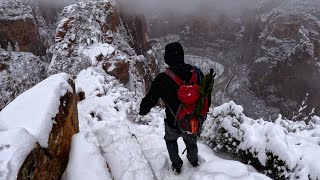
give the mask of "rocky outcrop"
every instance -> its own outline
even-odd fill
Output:
[[[120,80],[123,84],[127,84],[129,81],[129,62],[121,61],[120,61],[112,64],[111,63],[107,63],[103,64],[102,68],[106,73],[115,77]],[[109,67],[114,66],[111,68]]]
[[[68,161],[69,157],[69,153],[71,148],[71,140],[73,135],[79,132],[78,118],[77,105],[76,95],[70,92],[60,98],[60,102],[59,111],[53,120],[56,122],[53,126],[51,132],[49,136],[48,144],[48,148],[43,148],[38,143],[33,151],[29,154],[21,167],[18,175],[18,179],[60,179],[67,166]],[[73,92],[75,92],[73,82],[69,80],[69,84],[73,87]]]
[[[31,52],[38,56],[44,56],[46,53],[46,49],[50,46],[52,37],[50,37],[48,28],[44,19],[39,15],[36,7],[21,1],[6,1],[0,5],[0,45],[3,49],[8,50],[20,51],[27,52]]]
[[[148,27],[144,15],[131,15],[124,13],[120,13],[120,16],[123,22],[123,24],[125,28],[128,32],[128,34],[130,38],[128,42],[130,45],[135,51],[137,55],[146,55],[147,51],[152,48],[149,39]]]
[[[137,79],[145,79],[144,76],[152,76],[152,72],[146,70],[143,76],[131,73],[136,68],[135,63],[136,60],[143,60],[143,68],[147,69],[156,63],[155,58],[153,59],[149,51],[150,45],[146,23],[144,17],[139,15],[130,15],[123,13],[117,5],[112,2],[99,2],[94,1],[90,2],[84,2],[71,5],[65,8],[62,12],[60,22],[57,29],[55,38],[56,44],[50,48],[53,56],[49,69],[49,73],[52,74],[59,72],[67,72],[75,77],[81,70],[91,66],[99,68],[103,70],[107,73],[118,78],[121,82],[129,87],[133,87],[130,83],[135,83]],[[151,58],[141,58],[140,59],[139,55],[143,55]]]
[[[23,92],[27,90],[41,81],[46,78],[46,65],[37,57],[30,53],[18,52],[9,52],[0,50],[0,85],[1,83],[0,90],[0,110],[4,108],[10,102]]]

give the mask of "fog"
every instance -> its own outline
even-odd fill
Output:
[[[156,10],[160,13],[165,13],[170,12],[183,14],[184,13],[191,13],[200,12],[198,11],[204,9],[207,11],[226,11],[224,12],[246,9],[250,9],[255,7],[260,0],[110,0],[112,1],[116,1],[121,4],[123,9],[127,9],[128,13],[150,14]],[[57,7],[66,6],[73,3],[77,2],[86,1],[90,0],[9,0],[10,1],[35,2],[50,6]],[[0,0],[0,3],[2,3],[8,0]],[[103,0],[97,0],[100,1],[105,1]]]
[[[253,10],[259,7],[262,3],[271,2],[277,2],[281,3],[290,2],[299,2],[303,3],[307,2],[311,2],[319,4],[320,0],[108,0],[111,1],[116,1],[120,6],[122,10],[128,13],[138,14],[144,14],[147,16],[151,16],[155,13],[166,14],[171,13],[184,15],[187,14],[197,14],[206,13],[206,15],[217,13],[223,13],[233,15],[240,15],[242,11]],[[83,1],[90,1],[88,0],[0,0],[0,4],[6,1],[12,1],[33,2],[37,2],[41,4],[53,7],[57,7],[61,8],[70,4]],[[108,1],[106,0],[96,0],[99,1]]]
[[[165,13],[188,14],[198,13],[204,11],[208,12],[212,11],[219,11],[237,13],[235,10],[239,12],[245,9],[252,9],[256,7],[258,0],[120,0],[120,4],[126,7],[130,13],[137,13],[150,14],[156,11],[159,13]]]

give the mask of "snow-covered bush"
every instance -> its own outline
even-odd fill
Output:
[[[231,101],[210,111],[208,120],[204,123],[204,129],[201,136],[206,142],[211,147],[216,151],[221,152],[226,152],[241,159],[244,162],[253,166],[258,170],[275,179],[313,179],[315,180],[320,178],[320,156],[314,152],[320,152],[320,118],[315,115],[308,125],[303,121],[294,122],[289,120],[282,119],[281,115],[273,122],[264,121],[263,119],[254,120],[243,115],[243,108]]]

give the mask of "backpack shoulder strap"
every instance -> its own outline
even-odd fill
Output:
[[[183,81],[173,72],[169,69],[167,69],[163,72],[167,75],[173,80],[180,86],[185,83],[183,82],[185,81]]]
[[[198,73],[199,71],[195,66],[193,67],[192,76],[190,80],[189,84],[197,84],[198,77]]]

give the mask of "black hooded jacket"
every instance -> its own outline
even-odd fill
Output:
[[[176,113],[180,104],[177,94],[179,87],[169,76],[164,73],[160,73],[154,80],[151,86],[150,90],[146,96],[142,101],[140,105],[140,110],[139,115],[145,115],[150,112],[151,108],[155,106],[160,98],[165,101],[166,105],[166,117],[165,121],[169,127],[174,128],[178,127],[174,124],[175,120],[174,116],[171,112],[168,107],[169,106],[176,115]],[[170,70],[175,73],[178,77],[186,82],[189,82],[192,76],[193,66],[187,64],[181,63],[177,64],[171,63],[172,66],[169,67]],[[204,76],[200,69],[201,78]],[[198,77],[198,85],[200,82],[200,77]],[[209,106],[211,104],[209,100]]]

